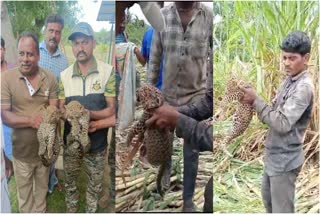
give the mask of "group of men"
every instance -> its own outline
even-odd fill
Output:
[[[212,116],[213,107],[212,106],[213,99],[212,92],[212,36],[213,14],[211,9],[200,2],[191,1],[189,2],[175,2],[164,7],[163,2],[154,3],[153,8],[162,7],[159,17],[155,17],[156,11],[149,15],[145,13],[146,17],[155,28],[149,28],[144,37],[141,51],[144,61],[148,63],[147,70],[147,82],[161,89],[166,102],[172,106],[166,105],[154,112],[154,117],[147,121],[147,126],[158,126],[163,129],[166,124],[162,124],[162,120],[166,118],[164,111],[170,114],[175,113],[174,117],[181,116],[176,128],[177,136],[184,138],[183,151],[184,155],[183,194],[183,212],[190,212],[196,211],[193,201],[192,202],[198,168],[199,151],[212,151],[213,139],[212,126],[203,126],[203,124],[198,125],[199,122]],[[118,41],[125,37],[123,22],[124,18],[124,9],[118,13],[118,4],[117,6],[117,25],[119,25]],[[162,182],[163,189],[169,189],[170,185],[171,165],[171,159],[167,163]],[[205,209],[206,212],[212,212],[212,198],[213,193],[212,188],[212,178],[208,184]],[[119,2],[119,6],[126,7],[132,6],[132,2],[128,3]],[[144,65],[140,59],[138,54],[136,54],[138,61]],[[205,140],[202,136],[206,133]],[[159,26],[164,26],[160,30]],[[170,128],[175,128],[175,124]]]
[[[163,59],[163,80],[162,91],[167,104],[154,110],[152,118],[147,121],[147,125],[162,128],[176,128],[177,136],[184,138],[183,150],[184,160],[183,187],[183,212],[192,212],[196,210],[192,201],[197,173],[199,151],[212,150],[213,146],[213,133],[212,126],[205,126],[201,121],[211,116],[213,107],[212,72],[212,65],[206,66],[208,56],[210,64],[212,61],[212,16],[212,12],[199,2],[175,2],[160,10],[165,22],[165,29],[153,32],[152,44],[149,65],[147,72],[148,82],[155,85],[159,76],[160,64]],[[303,149],[303,137],[310,121],[313,107],[314,91],[313,82],[308,72],[308,62],[310,57],[311,41],[305,32],[295,31],[288,34],[283,40],[281,46],[284,68],[287,75],[271,105],[269,105],[255,93],[252,87],[246,88],[240,88],[244,94],[240,102],[244,104],[250,104],[257,113],[260,120],[269,126],[268,136],[266,140],[264,173],[262,179],[262,198],[267,212],[294,212],[294,204],[295,182],[304,160]],[[204,212],[212,212],[213,206],[212,200],[213,190],[212,177],[206,187],[205,196]],[[162,186],[168,187],[171,171],[171,161],[168,162]]]
[[[68,39],[72,42],[72,50],[76,59],[75,63],[68,65],[68,60],[59,48],[59,44],[64,26],[64,19],[55,13],[46,17],[44,33],[45,40],[39,43],[36,34],[29,32],[24,32],[19,35],[18,42],[18,67],[2,73],[1,80],[1,112],[2,122],[12,128],[12,157],[18,196],[19,212],[47,212],[46,197],[48,191],[52,192],[54,186],[57,182],[54,165],[45,168],[38,155],[39,143],[37,137],[37,131],[43,119],[39,109],[45,105],[53,105],[65,112],[64,106],[74,100],[79,101],[90,114],[89,135],[91,142],[90,151],[80,160],[66,152],[67,145],[65,143],[63,158],[66,198],[66,212],[77,212],[79,205],[79,191],[77,187],[77,181],[83,163],[89,177],[86,195],[86,212],[96,212],[101,191],[106,153],[108,127],[114,126],[115,120],[115,80],[113,67],[96,59],[93,55],[93,51],[96,45],[93,29],[88,23],[81,22],[74,26]],[[70,124],[65,121],[64,134],[64,143],[70,131]]]

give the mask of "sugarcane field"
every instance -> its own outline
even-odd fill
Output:
[[[311,42],[311,51],[308,66],[308,70],[314,85],[314,104],[310,123],[303,137],[303,146],[304,162],[296,181],[295,200],[295,212],[302,213],[320,213],[319,195],[319,89],[319,27],[318,23],[319,17],[319,5],[315,2],[276,2],[214,2],[215,13],[219,15],[215,16],[213,32],[215,49],[214,54],[214,115],[223,114],[224,118],[214,122],[214,156],[213,161],[214,195],[214,213],[225,212],[230,213],[235,212],[246,213],[265,212],[261,192],[261,183],[264,165],[264,152],[268,130],[268,126],[259,120],[257,113],[254,113],[250,123],[242,135],[227,143],[226,148],[233,157],[228,156],[219,146],[223,139],[226,130],[232,129],[232,120],[235,116],[237,109],[237,101],[233,101],[227,106],[221,102],[225,95],[228,82],[234,76],[238,79],[254,87],[256,91],[267,103],[271,103],[281,82],[285,79],[284,66],[282,62],[282,57],[279,47],[282,39],[291,28],[299,29],[309,34]],[[298,8],[311,12],[297,14]],[[274,17],[283,17],[278,19]]]

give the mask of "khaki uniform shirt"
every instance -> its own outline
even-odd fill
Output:
[[[39,67],[40,80],[31,97],[26,81],[18,68],[2,73],[1,82],[1,105],[7,105],[11,106],[11,111],[19,116],[30,116],[39,113],[40,108],[45,104],[49,104],[49,100],[53,100],[57,99],[58,85],[55,76],[50,72]],[[25,128],[12,128],[12,148],[13,156],[21,161],[30,162],[36,160],[40,160],[38,155],[39,143],[37,139],[37,130],[30,127]]]

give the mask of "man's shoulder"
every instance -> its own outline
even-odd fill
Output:
[[[171,4],[167,5],[160,9],[161,13],[164,15],[165,15],[171,12],[171,9],[174,5],[174,3],[169,3]]]
[[[313,80],[309,72],[307,72],[302,75],[300,80],[299,81],[297,86],[298,88],[303,86],[307,86],[307,88],[310,88],[308,89],[313,90],[314,88]]]
[[[60,56],[63,60],[67,61],[67,59],[66,55],[62,52],[60,48],[57,50],[59,50]]]
[[[46,45],[45,40],[43,40],[39,43],[39,47],[40,51],[46,49]]]
[[[109,64],[100,60],[96,60],[97,64],[97,65],[99,72],[107,72],[112,71],[113,68],[114,67]]]
[[[21,75],[18,67],[13,67],[15,68],[12,68],[1,73],[1,78],[9,80],[14,79]]]
[[[202,8],[206,11],[212,14],[213,16],[213,9],[201,2],[200,3],[200,7]]]
[[[56,78],[53,73],[41,67],[39,67],[39,71],[45,75],[45,77],[46,77],[51,80],[56,80]]]
[[[70,65],[60,73],[60,76],[64,76],[68,74],[72,74],[73,72],[74,63]]]

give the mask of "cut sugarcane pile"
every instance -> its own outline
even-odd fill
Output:
[[[214,176],[214,212],[225,212],[229,213],[233,212],[244,213],[248,212],[252,213],[255,212],[264,213],[265,211],[262,201],[261,194],[261,181],[263,170],[263,145],[265,141],[266,133],[266,128],[254,124],[253,126],[249,128],[245,134],[237,139],[229,145],[229,149],[235,153],[234,158],[229,158],[223,155],[219,150],[215,149],[213,166]],[[296,186],[296,212],[303,213],[320,213],[319,188],[319,133],[309,130],[307,130],[303,147],[305,155],[305,163],[297,179]]]
[[[178,212],[182,210],[182,177],[183,169],[182,146],[182,140],[177,138],[176,137],[174,144],[174,154],[172,158],[173,162],[172,163],[171,181],[170,188],[166,193],[162,199],[156,190],[156,177],[158,168],[150,165],[140,160],[138,154],[136,155],[130,168],[124,172],[124,178],[126,183],[123,182],[121,171],[118,167],[116,173],[116,206],[115,208],[116,212],[125,211],[140,212],[144,211],[157,212]],[[202,210],[204,199],[203,195],[205,186],[212,174],[212,152],[205,152],[200,153],[199,162],[199,169],[196,183],[196,187],[194,197],[194,201],[199,210]],[[117,148],[117,154],[118,152],[118,147]]]

